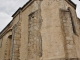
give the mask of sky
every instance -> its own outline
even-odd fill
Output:
[[[18,8],[23,6],[28,0],[0,0],[0,32],[4,29],[7,24],[12,20],[12,17],[11,17]],[[79,0],[72,0],[76,5],[77,3],[76,13],[77,11],[77,15],[80,19],[80,6],[79,8],[80,4]]]

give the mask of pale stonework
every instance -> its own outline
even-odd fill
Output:
[[[70,1],[68,0],[30,0],[29,2],[24,5],[24,6],[20,8],[12,15],[13,19],[4,29],[0,34],[0,60],[80,60],[80,45],[79,47],[80,41],[80,20],[77,18],[75,9],[76,7],[76,5]]]

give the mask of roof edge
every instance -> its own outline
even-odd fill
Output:
[[[75,10],[76,8],[76,4],[75,4],[70,0],[64,0],[71,5]]]
[[[32,1],[33,1],[35,0],[30,0],[24,5],[22,6],[24,7],[21,7],[12,15],[13,19],[8,23],[0,33],[0,38],[3,33],[4,33],[6,28],[8,27],[9,28],[11,23],[16,15],[17,15],[20,10],[21,10]]]
[[[29,0],[29,1],[17,10],[12,16],[13,18],[17,13],[17,11],[18,13],[20,9],[21,10],[32,1],[35,1],[33,0]],[[70,0],[64,0],[71,5],[75,10],[76,8],[76,4],[75,4]]]
[[[13,17],[17,15],[19,11],[23,9],[23,8],[31,2],[36,0],[29,0],[25,5],[24,4],[22,8],[21,6],[12,16]],[[75,4],[70,0],[64,0],[71,5],[75,10],[76,8],[76,4]],[[0,36],[2,32],[8,27],[9,27],[10,24],[13,20],[0,32]]]
[[[13,17],[18,14],[19,11],[21,10],[32,1],[34,0],[29,0],[28,2],[21,7],[19,7],[19,9],[11,16]]]
[[[18,12],[23,8],[19,7],[18,10],[11,16],[14,17],[17,13],[18,15]]]

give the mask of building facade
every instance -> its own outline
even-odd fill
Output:
[[[12,16],[13,18],[11,22],[0,32],[0,60],[80,60],[80,42],[80,20],[77,18],[75,8],[76,10],[76,5],[70,0],[29,0],[24,6],[19,8]]]

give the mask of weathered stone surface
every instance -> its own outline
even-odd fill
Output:
[[[48,60],[80,60],[79,58],[57,58],[55,59],[45,59]]]
[[[75,45],[73,37],[74,32],[73,29],[73,24],[72,23],[73,21],[71,17],[70,11],[66,12],[67,11],[61,11],[63,15],[62,14],[62,19],[66,19],[65,20],[65,23],[64,20],[61,21],[63,21],[63,25],[65,36],[65,40],[66,44],[65,45],[66,49],[67,57],[72,58],[70,57],[74,58],[72,57],[77,57],[76,48],[75,50]]]
[[[14,60],[19,60],[20,58],[19,59],[20,55],[20,47],[21,43],[20,45],[21,35],[21,21],[19,21],[14,27],[13,31],[15,31],[13,33],[15,34],[11,37],[13,37],[13,47],[11,51],[12,52],[11,55],[11,59]]]
[[[28,60],[40,60],[40,57],[42,53],[42,44],[41,46],[42,42],[41,32],[40,31],[42,22],[41,18],[39,18],[40,15],[40,11],[38,10],[34,12],[29,15],[29,23],[28,27],[29,25],[29,30],[28,37],[29,35],[28,40]]]
[[[75,5],[68,0],[30,0],[28,3],[21,8],[16,11],[14,15],[13,13],[13,20],[7,26],[0,34],[0,60],[80,60],[80,45],[79,47],[80,41],[80,20],[78,19],[77,19],[75,11]]]

